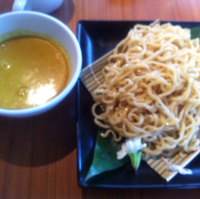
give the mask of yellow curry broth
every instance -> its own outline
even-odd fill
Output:
[[[52,42],[49,41],[42,38],[31,36],[24,36],[11,39],[1,43],[0,48],[0,108],[13,109],[21,109],[36,106],[42,104],[46,102],[55,96],[62,91],[68,82],[70,74],[70,69],[68,57],[65,54],[62,49]]]

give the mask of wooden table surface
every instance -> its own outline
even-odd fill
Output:
[[[76,89],[75,87],[68,97],[59,105],[47,113],[38,116],[22,119],[15,119],[0,117],[0,198],[7,199],[25,199],[29,198],[34,199],[69,199],[105,199],[109,198],[116,199],[123,198],[128,199],[132,198],[136,199],[155,198],[169,199],[170,198],[193,199],[200,198],[200,189],[173,190],[155,189],[144,190],[102,189],[82,189],[78,187],[77,182],[76,130],[76,105],[75,101],[76,95]],[[99,20],[156,20],[154,19],[169,20],[200,21],[200,4],[199,0],[65,0],[60,8],[52,14],[70,27],[76,35],[76,30],[77,22],[82,19]],[[0,0],[0,13],[11,11],[11,8],[13,0]]]

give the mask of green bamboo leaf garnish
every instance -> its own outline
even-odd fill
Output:
[[[94,151],[94,155],[93,159],[92,164],[85,179],[85,181],[86,181],[94,176],[95,176],[103,172],[115,169],[120,167],[124,165],[130,161],[131,160],[127,157],[120,160],[117,159],[117,157],[116,153],[121,147],[121,143],[118,143],[113,140],[112,135],[109,135],[107,138],[103,138],[100,134],[106,130],[103,129],[99,129],[97,137]]]
[[[200,27],[195,27],[190,29],[191,33],[191,39],[200,38]]]

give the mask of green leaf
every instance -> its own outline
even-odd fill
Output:
[[[112,135],[110,135],[106,138],[103,138],[100,134],[106,130],[100,129],[99,129],[95,146],[93,161],[91,166],[85,179],[85,181],[86,181],[92,177],[102,173],[103,172],[115,169],[120,167],[124,165],[131,160],[127,156],[124,158],[120,160],[117,159],[117,155],[116,154],[121,148],[121,143],[118,143],[113,140]]]
[[[200,38],[200,27],[195,27],[190,29],[191,31],[191,37],[192,39],[199,38]]]

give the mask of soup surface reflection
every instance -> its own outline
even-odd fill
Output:
[[[21,109],[35,106],[40,105],[46,102],[54,97],[63,90],[68,82],[70,74],[69,58],[65,54],[62,49],[52,42],[39,37],[26,36],[28,37],[19,37],[8,40],[0,44],[0,108],[11,109]]]

